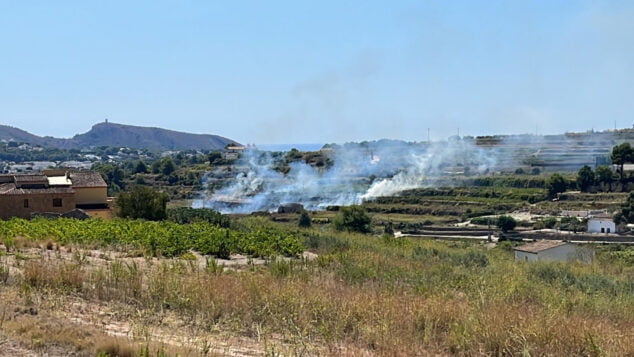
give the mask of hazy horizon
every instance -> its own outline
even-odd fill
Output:
[[[43,136],[71,137],[106,119],[118,123],[220,135],[245,143],[275,144],[344,142],[382,139],[427,140],[428,128],[432,140],[443,140],[452,135],[547,134],[632,127],[634,106],[634,2],[600,1],[473,2],[459,1],[333,2],[277,2],[213,3],[199,1],[176,5],[172,2],[44,3],[18,2],[0,4],[0,122]]]

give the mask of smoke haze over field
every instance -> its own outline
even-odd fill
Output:
[[[329,156],[333,163],[331,167],[318,168],[303,162],[290,162],[288,174],[282,174],[274,169],[283,160],[283,156],[255,150],[248,150],[235,166],[236,172],[229,185],[213,192],[208,192],[193,204],[198,207],[210,207],[226,213],[247,213],[255,211],[272,211],[287,203],[300,203],[310,210],[324,209],[328,206],[356,204],[382,196],[392,196],[404,190],[431,185],[429,179],[453,175],[476,175],[500,171],[512,171],[531,162],[539,166],[553,166],[577,169],[585,164],[593,164],[596,157],[606,155],[615,141],[611,133],[598,133],[579,136],[512,136],[492,138],[454,138],[446,142],[415,143],[387,140],[333,146],[322,151],[323,155]],[[207,174],[204,184],[224,174],[212,171]]]

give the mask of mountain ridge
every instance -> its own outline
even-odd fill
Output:
[[[210,134],[195,134],[154,127],[137,126],[108,122],[94,124],[88,132],[77,134],[71,138],[56,138],[48,136],[38,136],[19,128],[0,124],[0,140],[23,142],[33,145],[39,145],[45,147],[61,148],[68,149],[101,146],[128,147],[137,149],[160,150],[223,150],[227,145],[238,142],[222,136]]]

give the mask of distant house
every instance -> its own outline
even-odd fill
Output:
[[[542,240],[540,241],[530,243],[514,248],[516,261],[581,261],[587,263],[591,263],[595,255],[594,250],[582,247],[576,244],[561,241],[549,240]]]
[[[237,160],[245,150],[246,148],[243,146],[235,145],[231,145],[226,147],[226,151],[222,153],[222,158],[225,160]]]
[[[599,215],[593,216],[588,219],[588,227],[587,231],[590,233],[617,233],[616,225],[611,215],[605,214],[601,214]]]
[[[62,214],[78,208],[107,207],[107,199],[106,195],[107,185],[98,172],[69,172],[61,170],[49,170],[36,174],[10,174],[0,175],[0,219],[7,219],[13,217],[30,218],[33,213],[47,213]]]

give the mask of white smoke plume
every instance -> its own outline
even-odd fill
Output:
[[[505,137],[494,145],[477,145],[474,138],[454,138],[444,142],[436,142],[431,144],[384,140],[354,144],[335,145],[330,149],[325,150],[334,163],[330,168],[317,168],[303,162],[292,162],[288,173],[284,174],[274,170],[282,158],[271,153],[252,150],[245,153],[236,166],[230,185],[205,194],[193,206],[214,208],[224,213],[248,213],[256,211],[274,211],[284,203],[300,203],[308,210],[321,210],[333,205],[358,204],[378,197],[395,195],[404,190],[430,186],[430,179],[455,175],[474,175],[503,170],[509,171],[526,164],[526,160],[541,160],[545,158],[555,165],[572,163],[573,169],[592,163],[597,156],[607,154],[614,142],[611,135],[583,137],[552,136],[548,137],[526,135]],[[206,182],[223,174],[211,171],[207,176]],[[584,154],[580,154],[580,147],[584,148]]]

